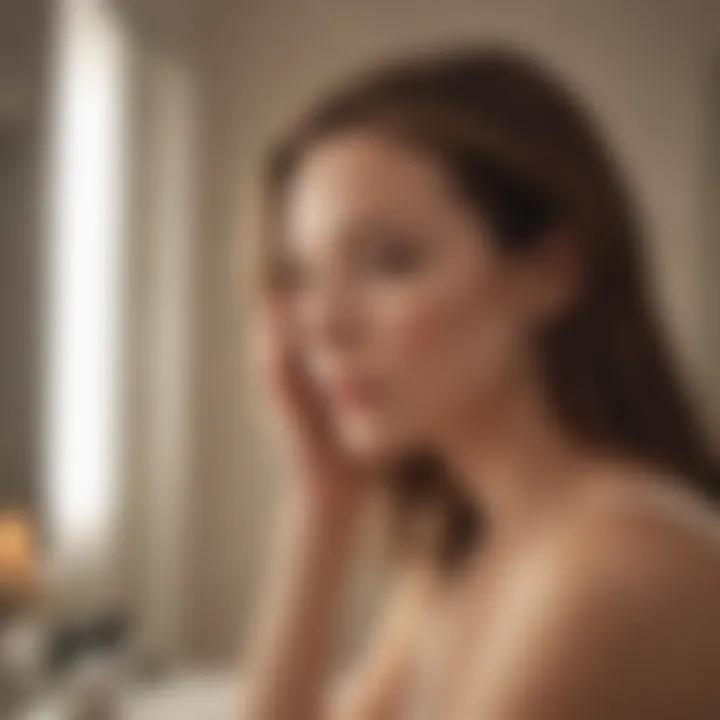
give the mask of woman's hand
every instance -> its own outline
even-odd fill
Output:
[[[278,298],[268,298],[265,303],[261,329],[261,366],[262,374],[274,406],[280,417],[306,500],[312,503],[315,510],[343,515],[359,506],[367,485],[367,470],[360,461],[343,449],[337,438],[322,395],[307,373],[298,350],[289,301]]]
[[[261,370],[287,435],[297,478],[290,501],[283,503],[277,559],[274,563],[248,657],[246,702],[246,716],[255,720],[315,720],[326,717],[326,688],[332,671],[331,658],[342,601],[344,582],[351,563],[357,526],[367,486],[359,463],[355,462],[336,440],[322,398],[305,373],[299,358],[288,306],[276,299],[264,307],[261,341]]]

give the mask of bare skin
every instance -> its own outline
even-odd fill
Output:
[[[485,242],[488,231],[454,194],[442,172],[431,161],[386,139],[359,132],[331,139],[310,154],[289,195],[287,218],[289,251],[301,270],[301,290],[292,303],[268,301],[265,367],[269,385],[282,412],[298,478],[283,520],[283,539],[248,664],[246,717],[256,720],[433,720],[696,719],[720,716],[720,526],[715,512],[682,478],[577,442],[558,422],[542,386],[532,343],[533,331],[571,303],[582,274],[561,236],[550,238],[544,255],[510,263]],[[420,551],[399,574],[378,630],[347,680],[335,685],[331,657],[345,582],[369,495],[374,461],[415,442],[433,443],[457,469],[467,492],[489,516],[489,540],[457,575],[443,576]]]

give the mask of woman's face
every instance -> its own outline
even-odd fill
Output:
[[[444,439],[445,434],[482,414],[489,418],[519,374],[527,371],[529,339],[544,300],[537,292],[531,264],[499,252],[480,216],[464,201],[444,169],[435,159],[376,132],[355,130],[332,136],[313,147],[300,163],[289,184],[283,213],[286,256],[294,282],[294,319],[301,356],[324,398],[343,443],[354,452],[375,457]]]

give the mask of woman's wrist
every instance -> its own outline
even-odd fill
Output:
[[[295,448],[291,455],[294,471],[296,487],[305,511],[311,514],[318,522],[331,528],[335,526],[355,522],[365,504],[365,498],[368,484],[362,476],[360,470],[348,462],[340,460],[336,461],[307,447]]]
[[[344,488],[320,488],[307,483],[300,494],[299,505],[299,510],[303,515],[306,531],[315,536],[336,543],[340,543],[350,540],[354,535],[361,518],[364,505],[364,500],[361,492]]]

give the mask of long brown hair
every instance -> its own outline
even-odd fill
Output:
[[[643,270],[641,231],[616,164],[578,98],[532,58],[508,50],[476,46],[397,59],[342,85],[311,112],[270,152],[267,168],[269,227],[277,213],[282,189],[302,154],[317,141],[337,131],[358,126],[377,127],[434,154],[449,169],[459,189],[493,225],[496,242],[509,253],[530,252],[556,222],[571,223],[587,270],[586,286],[573,312],[549,332],[544,342],[546,379],[562,418],[571,432],[591,443],[640,458],[682,475],[712,496],[719,496],[713,461],[678,377],[653,309]],[[431,458],[410,457],[398,461],[397,497],[406,515],[425,501],[442,505],[447,522],[441,550],[446,561],[463,556],[481,524],[469,505]],[[272,241],[265,237],[263,282],[276,282]]]

